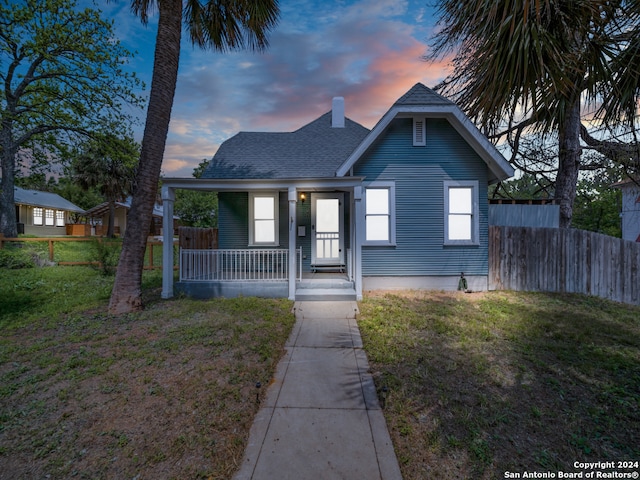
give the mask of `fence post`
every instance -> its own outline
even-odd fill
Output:
[[[152,271],[154,268],[154,264],[153,253],[154,247],[153,243],[147,243],[147,247],[149,250],[149,267]]]
[[[54,254],[53,239],[49,239],[48,243],[49,245],[49,260],[53,262],[54,258]]]

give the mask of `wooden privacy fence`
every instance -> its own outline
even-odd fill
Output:
[[[205,249],[218,249],[218,229],[212,228],[184,227],[179,227],[179,246],[183,249],[194,249],[198,250]]]
[[[597,296],[629,304],[640,304],[640,244],[592,232],[572,229],[538,228],[491,226],[489,230],[489,290],[502,290],[562,292],[580,293]]]

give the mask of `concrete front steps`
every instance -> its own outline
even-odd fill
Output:
[[[356,294],[353,282],[346,279],[330,278],[323,278],[321,279],[304,279],[296,284],[296,293],[295,297],[296,301],[356,301]]]

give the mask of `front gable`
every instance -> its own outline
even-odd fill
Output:
[[[366,189],[367,185],[392,184],[394,189],[395,244],[387,247],[364,244],[362,254],[363,274],[373,276],[403,276],[407,275],[456,276],[463,272],[467,275],[486,275],[488,268],[488,211],[487,192],[490,170],[485,162],[445,118],[425,119],[424,126],[426,141],[423,147],[414,145],[414,122],[412,117],[401,117],[391,120],[384,131],[358,159],[350,169],[354,176],[362,177]],[[473,190],[472,235],[468,242],[449,241],[447,209],[448,189],[453,186],[468,187]]]
[[[469,146],[488,167],[488,182],[493,183],[504,180],[514,175],[514,170],[495,147],[475,126],[454,103],[437,94],[423,85],[418,83],[406,94],[398,100],[371,131],[363,141],[337,170],[337,176],[348,175],[354,166],[372,145],[380,142],[385,136],[387,130],[394,121],[403,118],[411,119],[412,125],[412,145],[418,147],[426,147],[429,141],[427,128],[423,128],[426,135],[417,136],[418,128],[422,128],[431,120],[445,120],[458,133],[460,141]]]

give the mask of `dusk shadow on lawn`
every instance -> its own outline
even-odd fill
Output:
[[[405,478],[457,477],[462,478],[504,478],[505,472],[544,471],[574,471],[574,461],[597,461],[603,458],[629,459],[638,458],[637,435],[640,425],[637,409],[640,388],[639,321],[622,321],[619,314],[607,315],[608,302],[594,301],[592,305],[582,297],[493,293],[475,296],[433,293],[376,296],[363,303],[360,325],[378,389],[387,388],[385,412]],[[379,341],[388,331],[392,332],[384,342]]]

